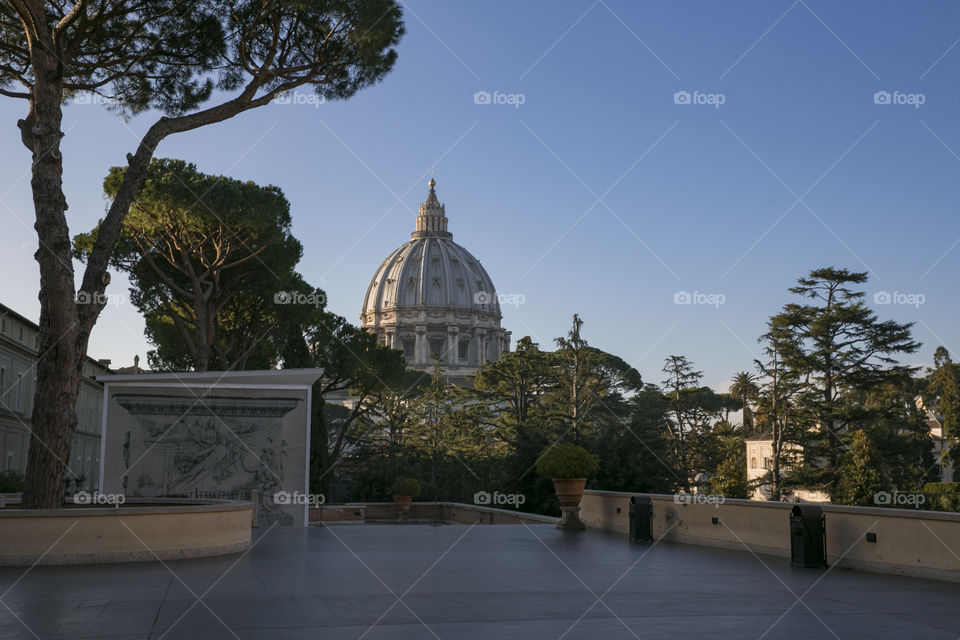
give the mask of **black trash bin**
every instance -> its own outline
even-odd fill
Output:
[[[819,506],[806,504],[798,504],[793,507],[790,518],[791,565],[796,567],[813,568],[827,568],[826,549],[825,516]]]
[[[653,524],[653,508],[651,496],[632,496],[630,501],[629,512],[629,536],[630,542],[653,541],[653,536],[652,532]]]

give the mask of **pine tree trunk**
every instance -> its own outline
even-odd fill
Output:
[[[76,421],[76,410],[83,360],[89,333],[79,318],[72,263],[71,243],[65,217],[66,202],[62,189],[62,160],[60,152],[62,87],[55,81],[57,61],[51,53],[34,51],[36,78],[29,116],[19,123],[24,144],[33,152],[32,187],[39,247],[35,255],[40,267],[40,289],[39,356],[36,369],[37,379],[32,412],[32,425],[23,502],[24,508],[58,508],[62,506],[64,483]],[[85,296],[86,304],[98,304],[98,291],[96,297]]]

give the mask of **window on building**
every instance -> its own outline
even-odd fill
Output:
[[[408,362],[412,362],[415,358],[415,340],[411,339],[404,339],[402,341],[404,357]]]
[[[772,458],[766,457],[764,459],[764,468],[768,470],[772,470],[773,464]]]
[[[6,318],[0,318],[0,333],[5,334],[6,334]]]
[[[24,340],[24,331],[23,327],[20,327],[19,330],[19,341],[22,343]]]
[[[432,355],[438,357],[443,357],[444,353],[444,339],[430,339],[430,346]]]
[[[458,353],[458,358],[460,362],[467,362],[469,353],[469,348],[470,344],[468,340],[462,340],[459,342]]]
[[[18,374],[16,384],[15,382],[14,397],[14,409],[19,412],[22,411],[22,405],[21,400],[23,383],[22,374]]]
[[[750,462],[750,467],[753,468],[757,468],[757,458],[755,457],[751,457]]]
[[[14,452],[8,452],[7,455],[6,466],[6,470],[10,470],[14,469]]]

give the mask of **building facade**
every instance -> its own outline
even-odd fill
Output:
[[[746,438],[746,461],[748,486],[751,487],[750,500],[770,500],[773,494],[770,478],[773,468],[773,441],[769,434],[760,435]],[[783,487],[781,499],[786,501],[809,502],[830,502],[830,497],[825,491],[800,487]],[[801,447],[794,443],[785,443],[783,447],[784,451],[781,472],[782,477],[789,475],[791,465],[788,459],[801,456]]]
[[[31,429],[33,397],[36,384],[36,364],[38,359],[39,327],[33,322],[0,303],[0,456],[0,470],[25,471]],[[111,372],[106,365],[87,357],[84,364],[77,408],[77,427],[74,434],[70,459],[68,463],[73,476],[79,476],[84,479],[77,488],[93,488],[99,475],[103,392],[103,386],[95,377]]]
[[[924,412],[924,421],[930,432],[933,442],[933,453],[936,464],[940,482],[951,482],[955,480],[955,465],[949,454],[957,444],[957,438],[946,434],[944,427],[944,416],[939,414],[932,408],[928,406],[923,396],[918,396],[915,401],[917,408]]]
[[[445,374],[454,377],[465,377],[474,373],[485,362],[495,360],[510,349],[510,333],[501,327],[502,315],[494,284],[479,260],[452,239],[444,206],[439,201],[431,178],[427,200],[420,205],[415,228],[410,240],[391,253],[376,271],[366,291],[361,312],[361,326],[377,335],[380,344],[402,350],[409,367],[427,371],[433,367],[434,357],[438,357]]]
[[[768,432],[760,435],[746,438],[747,483],[752,487],[750,498],[756,500],[769,500],[772,496],[772,489],[769,479],[773,466],[773,441]],[[922,396],[918,396],[915,400],[916,407],[925,413],[924,422],[929,431],[934,459],[937,463],[935,468],[939,482],[952,482],[954,478],[954,463],[950,460],[945,460],[944,453],[950,451],[957,443],[957,438],[945,435],[944,431],[943,418],[926,405]],[[830,502],[830,496],[824,491],[799,487],[788,487],[781,499],[808,502]],[[786,477],[791,470],[790,458],[797,459],[802,453],[802,448],[794,443],[785,443],[781,474]]]

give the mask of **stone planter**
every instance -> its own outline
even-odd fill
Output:
[[[399,513],[404,513],[408,512],[413,499],[412,496],[394,496],[394,501],[396,508]]]
[[[249,502],[230,502],[210,500],[161,499],[132,499],[117,507],[75,507],[47,510],[0,509],[0,566],[16,566],[112,563],[201,558],[243,552],[250,547],[253,504]]]
[[[563,479],[559,478],[554,478],[553,483],[555,491],[561,506],[579,506],[585,488],[586,478]]]
[[[580,505],[586,482],[586,478],[576,478],[570,479],[554,478],[553,482],[555,491],[561,506],[562,518],[557,528],[562,530],[577,531],[585,530],[585,526],[579,517]]]

